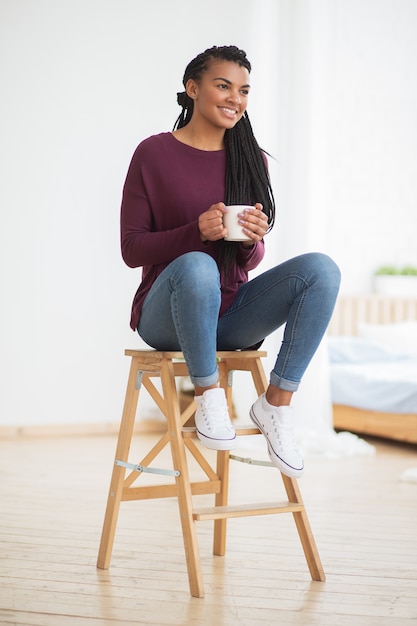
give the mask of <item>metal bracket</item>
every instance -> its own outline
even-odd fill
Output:
[[[228,373],[228,381],[227,383],[228,387],[232,387],[233,385],[233,375],[234,371],[233,370],[229,370]]]
[[[161,469],[142,466],[138,464],[134,464],[126,462],[116,459],[115,461],[115,465],[123,467],[139,472],[157,474],[164,475],[168,475],[177,477],[180,476],[180,472],[177,470]]]
[[[144,373],[143,371],[139,371],[137,372],[136,381],[136,389],[139,390],[140,390],[142,382],[143,374]]]
[[[242,457],[230,454],[229,457],[230,459],[244,463],[255,465],[270,467],[274,467],[273,463],[268,461],[255,460],[248,457]]]

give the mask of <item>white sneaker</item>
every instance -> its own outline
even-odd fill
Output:
[[[250,418],[261,431],[264,435],[267,441],[269,455],[272,462],[283,474],[293,478],[298,478],[302,475],[304,468],[303,460],[296,447],[294,428],[294,420],[292,407],[286,406],[274,407],[267,402],[264,393],[253,405],[250,411]]]
[[[215,450],[231,450],[236,446],[237,440],[235,431],[230,419],[228,409],[224,388],[214,388],[204,392],[202,396],[194,397],[197,404],[197,408],[195,416],[196,429],[198,438],[205,447]]]

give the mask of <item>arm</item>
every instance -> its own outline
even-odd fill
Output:
[[[146,187],[143,180],[139,159],[134,157],[128,171],[123,191],[121,210],[121,244],[122,256],[126,264],[130,267],[139,267],[145,265],[157,265],[167,263],[183,253],[201,248],[202,244],[197,219],[192,219],[181,225],[169,228],[163,224],[166,219],[163,194],[155,195],[155,202],[158,206],[158,215],[153,211]]]
[[[241,244],[238,248],[237,259],[238,264],[246,271],[248,272],[256,268],[264,258],[265,250],[264,242],[263,239],[249,247],[245,247]]]
[[[122,244],[122,256],[126,264],[130,267],[140,267],[144,265],[157,265],[167,263],[174,259],[180,255],[193,250],[200,249],[201,244],[197,221],[171,230],[157,232],[153,232],[145,229],[138,219],[138,225],[130,224],[126,225],[122,216],[122,224],[121,228],[122,234],[121,240]]]

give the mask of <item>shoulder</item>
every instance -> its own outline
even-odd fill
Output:
[[[145,139],[140,143],[136,149],[135,153],[145,154],[156,153],[167,149],[172,143],[172,134],[168,132],[164,132],[156,135],[153,135]]]
[[[134,170],[147,171],[154,168],[159,165],[162,166],[168,161],[172,161],[173,157],[172,152],[173,148],[171,144],[176,143],[170,132],[150,136],[139,143],[133,154],[131,161],[130,168]]]

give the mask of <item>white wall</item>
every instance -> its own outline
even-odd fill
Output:
[[[124,266],[119,253],[119,211],[121,191],[129,160],[139,140],[153,133],[170,129],[178,113],[176,98],[185,65],[196,53],[214,44],[234,43],[246,49],[254,67],[250,114],[261,144],[277,158],[270,163],[280,212],[277,226],[269,241],[266,264],[305,250],[319,248],[332,254],[343,268],[345,291],[368,290],[374,265],[388,261],[417,262],[413,237],[416,230],[416,85],[413,59],[417,58],[415,33],[417,4],[412,0],[255,0],[241,0],[238,6],[221,1],[164,0],[0,0],[0,174],[0,248],[2,275],[0,425],[113,422],[119,420],[128,365],[122,350],[142,343],[128,327],[130,304],[141,274]],[[278,338],[271,338],[266,347],[275,349]]]
[[[416,63],[417,55],[417,2],[413,0],[354,0],[346,1],[328,2],[331,27],[328,32],[330,53],[327,68],[329,81],[326,93],[327,108],[327,146],[326,217],[328,224],[329,252],[338,258],[344,273],[343,290],[350,292],[363,292],[369,290],[371,273],[381,264],[417,264],[417,125],[416,121],[417,101]]]
[[[312,247],[324,250],[336,259],[342,270],[342,290],[349,293],[366,292],[371,289],[373,272],[381,264],[417,264],[417,248],[415,241],[417,230],[417,126],[415,113],[417,109],[417,82],[415,78],[415,60],[417,56],[417,2],[413,0],[307,0],[286,3],[286,29],[279,34],[287,56],[286,74],[281,75],[288,91],[286,103],[281,100],[282,119],[280,127],[283,163],[280,184],[283,195],[283,227],[289,234],[286,254]],[[292,234],[299,231],[298,244]]]
[[[199,52],[213,44],[236,43],[250,52],[255,48],[253,23],[256,1],[241,0],[238,10],[230,3],[214,0],[209,5],[191,0],[145,2],[141,0],[4,0],[0,2],[1,163],[2,183],[0,187],[2,292],[0,425],[13,425],[118,421],[120,416],[128,366],[123,348],[143,345],[129,327],[130,304],[140,279],[140,271],[129,270],[121,261],[119,246],[119,211],[122,185],[133,150],[143,137],[171,128],[179,112],[176,98],[186,64]]]

